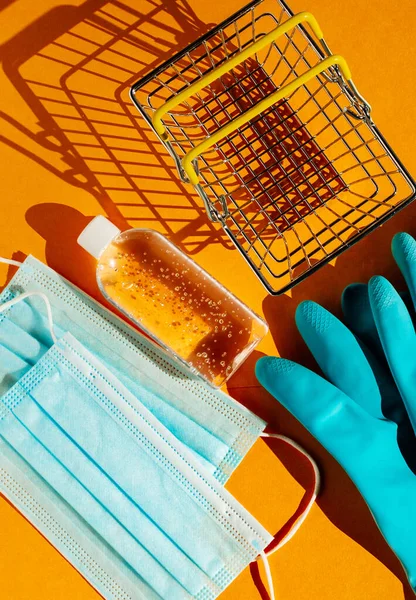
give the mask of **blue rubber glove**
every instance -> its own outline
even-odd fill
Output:
[[[411,316],[403,300],[387,280],[382,277],[373,277],[367,286],[350,286],[343,294],[343,310],[352,332],[330,313],[316,303],[304,302],[297,308],[296,321],[299,330],[322,370],[324,378],[291,361],[270,357],[261,358],[256,364],[256,374],[260,383],[274,396],[317,438],[345,469],[365,499],[383,535],[404,566],[412,587],[416,590],[416,441],[416,335]],[[416,241],[408,234],[397,234],[392,243],[393,255],[406,280],[413,303],[416,309]],[[400,429],[406,430],[405,442],[397,435]]]

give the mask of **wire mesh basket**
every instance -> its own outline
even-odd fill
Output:
[[[129,96],[174,160],[181,181],[192,183],[204,203],[209,220],[220,223],[271,294],[282,293],[337,255],[414,199],[416,186],[372,121],[370,107],[354,85],[347,63],[341,56],[332,54],[314,17],[309,13],[293,14],[282,0],[274,0],[274,11],[266,9],[267,0],[257,0],[244,8],[132,86]]]

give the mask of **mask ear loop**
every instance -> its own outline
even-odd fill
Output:
[[[8,259],[3,257],[0,257],[0,263],[3,263],[8,264],[14,266],[20,267],[23,263],[12,259]]]
[[[36,296],[40,297],[45,303],[46,307],[49,331],[52,339],[54,343],[57,343],[57,338],[55,334],[54,329],[52,310],[49,298],[48,298],[43,292],[26,292],[0,305],[0,313],[4,312],[9,308],[23,300],[29,297]]]
[[[44,293],[40,292],[26,292],[0,305],[0,313],[6,311],[7,309],[28,297],[35,296],[42,298],[45,303],[47,312],[48,326],[51,337],[54,343],[57,343],[57,338],[54,332],[54,328],[52,311],[51,304],[49,299]],[[14,266],[20,267],[24,263],[10,259],[0,256],[0,263],[8,264]]]
[[[284,546],[297,532],[306,519],[319,493],[321,478],[319,469],[315,461],[299,444],[287,437],[279,434],[262,433],[261,437],[278,439],[284,442],[294,448],[306,458],[313,470],[314,476],[314,488],[309,502],[287,534],[278,544],[269,551],[264,551],[260,553],[258,559],[262,560],[264,566],[269,592],[270,600],[275,600],[273,581],[268,560],[268,557]]]

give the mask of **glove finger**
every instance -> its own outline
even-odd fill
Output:
[[[369,412],[373,417],[384,418],[381,409],[381,395],[373,372],[361,348],[353,334],[334,316],[328,311],[314,302],[308,301],[300,304],[296,312],[296,321],[299,331],[326,377],[339,389]]]
[[[380,430],[391,423],[374,419],[356,403],[333,385],[308,369],[289,360],[271,357],[262,357],[256,363],[256,376],[260,384],[264,387],[290,411],[350,473],[354,471],[354,467],[359,471],[360,459],[360,454],[363,447],[367,447],[373,436],[378,437]]]
[[[412,320],[404,303],[395,289],[385,278],[378,276],[372,278],[369,283],[369,298],[379,336],[392,374],[405,406],[414,429],[416,432],[416,390],[415,381],[416,359],[416,335]]]
[[[344,290],[342,297],[342,307],[346,323],[357,338],[376,379],[381,395],[381,408],[384,416],[398,424],[405,424],[410,426],[409,418],[401,397],[391,373],[386,359],[374,319],[368,293],[368,286],[364,284],[352,284]],[[410,298],[408,294],[404,296],[400,294],[407,306]]]
[[[392,254],[406,281],[413,303],[414,307],[416,311],[416,242],[413,237],[406,233],[400,233],[395,235],[392,241]]]
[[[343,292],[341,299],[341,304],[345,322],[348,327],[360,341],[363,341],[368,348],[373,352],[381,362],[385,363],[385,357],[372,312],[368,294],[368,285],[360,283],[355,283],[346,287]],[[414,324],[416,321],[416,314],[413,310],[413,303],[409,292],[398,292],[410,313]]]

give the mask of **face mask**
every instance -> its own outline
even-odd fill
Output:
[[[46,293],[52,305],[55,328],[59,336],[69,331],[91,352],[100,359],[134,396],[140,397],[142,403],[189,449],[205,468],[222,484],[226,481],[264,429],[265,423],[221,391],[216,390],[189,373],[154,344],[142,336],[135,330],[33,257],[28,257],[0,296],[0,302],[6,302],[18,294],[34,291]],[[5,391],[16,381],[47,351],[51,344],[47,331],[45,305],[41,302],[35,311],[30,301],[24,301],[0,315],[0,393]]]
[[[122,347],[130,359],[132,354],[138,353],[139,362],[147,367],[147,375],[156,373],[159,378],[156,382],[176,382],[172,374],[176,375],[178,386],[185,382],[184,390],[191,388],[206,405],[213,407],[220,411],[220,416],[214,425],[221,430],[217,423],[224,424],[225,419],[226,427],[222,429],[223,435],[231,430],[227,422],[237,420],[239,424],[237,437],[238,443],[226,451],[228,456],[238,448],[247,451],[265,424],[234,402],[225,395],[211,389],[206,384],[185,375],[165,358],[162,352],[96,303],[63,280],[55,273],[34,259],[29,257],[0,298],[13,306],[1,305],[0,313],[0,396],[5,395],[6,402],[0,412],[0,422],[17,408],[23,399],[28,404],[28,399],[33,402],[33,394],[29,387],[19,392],[21,382],[33,379],[39,382],[45,377],[50,375],[49,368],[44,369],[45,362],[52,360],[57,368],[60,360],[54,356],[57,348],[64,343],[71,356],[84,356],[90,378],[94,373],[89,368],[95,364],[98,371],[106,373],[107,381],[111,380],[123,390],[121,394],[124,398],[130,393],[128,400],[128,414],[124,416],[134,422],[135,413],[140,414],[146,411],[143,400],[152,408],[152,413],[147,412],[148,420],[165,432],[165,428],[154,417],[153,413],[158,411],[166,423],[181,423],[176,410],[173,417],[169,412],[173,407],[167,404],[139,384],[130,380],[121,370],[125,363],[119,363],[120,355],[115,360],[111,355],[111,350],[105,342],[105,336],[109,331],[113,336],[112,341],[116,348]],[[39,453],[30,451],[26,454],[17,448],[22,436],[18,432],[16,445],[7,443],[0,435],[0,489],[34,526],[38,528],[105,597],[120,600],[150,599],[162,597],[146,584],[138,586],[137,573],[123,554],[116,551],[111,544],[92,529],[87,518],[69,503],[61,497],[56,487],[48,484],[48,474],[56,476],[56,464],[52,461],[53,468],[44,470],[42,452],[47,451],[48,460],[56,459],[66,477],[72,473],[47,446],[41,442],[42,435],[52,435],[59,450],[61,443],[47,422],[38,423],[39,436],[31,434],[30,425],[33,414],[25,425],[27,415],[33,413],[33,406],[23,419],[17,421],[30,436],[31,444],[35,439],[42,449],[39,470],[34,470],[30,465],[31,456],[39,460]],[[267,437],[274,437],[294,447],[308,459],[313,468],[315,476],[315,487],[304,509],[285,537],[278,543],[273,542],[266,552],[257,552],[257,548],[263,548],[270,536],[225,491],[226,499],[238,512],[230,511],[227,506],[224,513],[224,499],[217,481],[226,478],[227,473],[224,469],[224,462],[216,467],[197,451],[198,439],[193,440],[194,448],[186,446],[167,431],[179,455],[185,456],[185,463],[192,466],[208,483],[208,490],[214,489],[216,501],[221,511],[236,524],[235,514],[243,514],[239,510],[244,512],[244,522],[247,526],[250,520],[257,526],[248,525],[244,535],[261,532],[261,545],[258,538],[253,539],[252,547],[244,545],[245,551],[237,569],[227,567],[227,576],[212,575],[210,571],[203,571],[208,578],[202,585],[196,577],[197,573],[193,572],[189,579],[177,578],[181,585],[178,589],[179,598],[199,598],[203,600],[214,598],[247,563],[249,553],[252,557],[257,555],[263,560],[269,587],[271,600],[274,599],[273,583],[266,556],[276,551],[291,539],[305,519],[315,501],[319,486],[319,472],[313,460],[303,449],[286,437],[275,434],[261,434]],[[104,367],[99,360],[67,332],[69,328],[80,333],[96,352],[110,357],[111,368]],[[108,520],[108,513],[117,522],[110,521],[110,532],[117,531],[116,548],[120,538],[124,539],[117,527],[126,529],[121,520],[104,506],[103,516]],[[159,574],[156,578],[160,585],[166,585],[169,590],[168,599],[176,598],[171,591],[176,585]],[[235,558],[229,559],[233,551],[222,539],[219,544],[225,551],[225,563],[237,564]],[[54,291],[54,314],[58,311],[61,327],[52,324],[52,310],[48,299]],[[226,519],[220,523],[241,543],[244,539],[239,529],[230,529]],[[126,511],[132,508],[118,497],[115,502],[117,509],[123,509],[128,519],[134,517]],[[193,581],[197,586],[204,585],[203,592],[189,595],[186,586]],[[101,427],[97,427],[95,432],[90,430],[85,440],[102,440]],[[85,498],[81,506],[95,516],[99,515],[96,505],[87,502]],[[196,545],[207,532],[200,528],[194,531],[193,544]],[[86,481],[93,482],[98,490],[102,481],[96,479],[97,473],[92,471]],[[63,488],[73,493],[72,498],[77,501],[81,492],[78,488],[75,493],[68,483]],[[59,397],[53,386],[48,390],[47,401]],[[51,423],[56,422],[59,431],[71,439],[65,429],[60,427],[58,419],[52,416]],[[156,496],[149,505],[161,506],[158,486]],[[126,364],[139,376],[141,372],[132,360]],[[133,395],[120,381],[122,377],[137,393]],[[178,430],[182,440],[189,432],[189,426]],[[38,402],[42,416],[49,414],[47,407]],[[64,310],[56,307],[63,304],[70,311],[73,321]],[[103,508],[103,502],[92,493],[92,498]],[[225,464],[236,466],[241,459],[241,455],[234,463],[229,460]],[[188,513],[186,508],[180,515],[184,520],[188,519]],[[114,465],[114,471],[119,470],[125,459]],[[88,377],[80,382],[90,390]],[[152,531],[147,538],[153,541],[158,539]],[[65,404],[73,409],[77,402],[70,401]],[[179,562],[179,569],[184,569],[187,573],[187,565]],[[57,416],[64,413],[64,406],[57,409]],[[32,289],[15,298],[16,294],[25,289]],[[128,537],[121,549],[126,548],[131,541]],[[169,549],[169,560],[173,560],[175,554]],[[19,265],[19,263],[0,258],[1,261]],[[73,363],[82,372],[79,360]],[[48,295],[38,290],[47,287]],[[186,414],[182,423],[189,424]],[[84,481],[85,494],[90,492]],[[71,311],[75,303],[79,311]],[[85,323],[91,326],[89,332],[85,327]],[[55,333],[61,338],[57,344]],[[207,509],[206,501],[202,499],[203,505]],[[170,504],[168,509],[164,508],[162,512],[170,511]],[[97,339],[101,341],[104,348],[98,344]],[[195,477],[192,477],[192,485],[195,485]],[[147,532],[146,526],[139,531]],[[127,431],[131,432],[131,427],[127,425]],[[80,320],[84,327],[75,322]],[[112,408],[109,414],[114,418]],[[121,486],[116,482],[117,491]],[[68,388],[68,380],[63,387]],[[88,422],[92,422],[89,417],[85,417]],[[245,418],[252,424],[247,425]],[[162,495],[166,496],[167,487]],[[64,301],[60,302],[60,297],[64,297]],[[210,475],[214,470],[214,479]],[[137,522],[128,520],[128,524]],[[186,532],[192,538],[191,531]],[[163,537],[160,545],[163,549]],[[156,366],[151,362],[156,359]],[[75,396],[80,400],[80,393]],[[180,561],[180,554],[175,557]],[[35,263],[32,269],[30,262]],[[63,476],[60,470],[58,477]],[[113,376],[120,373],[119,378]],[[105,498],[113,496],[105,494]],[[103,403],[108,407],[112,404]],[[172,497],[176,498],[175,490]],[[192,497],[196,491],[191,491]]]
[[[49,313],[49,325],[54,343],[0,399],[0,433],[4,450],[0,460],[0,470],[5,493],[43,531],[51,528],[55,544],[106,598],[129,600],[150,598],[210,600],[216,598],[241,571],[260,554],[273,538],[200,464],[195,458],[118,379],[69,332],[56,340]],[[45,295],[30,300],[38,305]],[[20,297],[11,301],[19,304]]]

